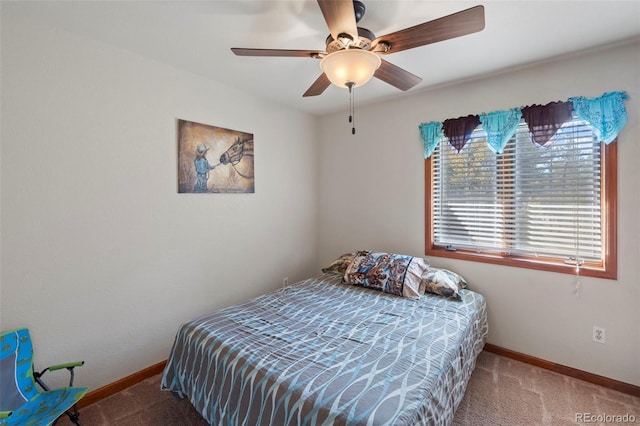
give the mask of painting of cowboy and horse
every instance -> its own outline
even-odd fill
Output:
[[[253,134],[178,119],[178,193],[254,193],[254,166],[253,147],[254,141]]]

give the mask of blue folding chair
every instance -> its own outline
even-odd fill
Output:
[[[18,425],[23,426],[41,426],[55,424],[58,418],[66,413],[74,424],[81,426],[75,404],[84,396],[89,388],[83,387],[73,387],[74,368],[83,365],[83,361],[51,366],[38,373],[33,368],[33,349],[28,329],[13,330],[0,334],[0,426]],[[70,373],[70,379],[69,386],[50,390],[40,377],[46,372],[59,370],[66,368]]]

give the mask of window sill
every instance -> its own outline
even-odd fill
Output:
[[[459,249],[455,251],[449,251],[442,247],[432,247],[426,249],[426,255],[429,256],[463,260],[493,264],[552,272],[576,275],[576,266],[552,259],[514,256],[488,253],[480,253],[472,251]],[[597,265],[584,264],[580,268],[579,275],[582,276],[615,280],[617,279],[617,271],[614,265],[607,268]]]

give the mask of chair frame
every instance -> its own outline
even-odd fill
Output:
[[[33,377],[37,384],[45,391],[49,391],[51,390],[41,377],[48,371],[56,371],[65,368],[69,371],[70,374],[69,387],[73,387],[74,375],[74,368],[84,365],[84,361],[83,361],[54,365],[46,368],[40,372],[38,372],[33,369]],[[75,404],[64,413],[69,417],[70,421],[78,426],[83,426],[79,419],[80,414],[77,409],[77,404]],[[59,418],[53,421],[52,425],[55,426]]]
[[[47,424],[55,425],[64,412],[75,425],[82,426],[79,419],[80,414],[77,409],[77,403],[87,392],[89,388],[73,386],[75,368],[84,365],[84,361],[79,361],[60,364],[50,366],[41,371],[36,371],[33,362],[33,346],[28,328],[22,328],[1,332],[2,348],[2,361],[10,364],[4,364],[4,374],[8,373],[8,369],[13,365],[15,376],[7,382],[3,379],[3,386],[17,386],[15,394],[11,389],[5,389],[9,395],[3,404],[5,410],[12,409],[14,411],[0,411],[0,425],[13,425],[21,421],[37,421],[34,416],[46,415],[38,424],[43,424],[42,420],[46,419]],[[66,368],[70,374],[68,387],[52,389],[43,381],[42,376],[49,371],[58,371]],[[50,400],[52,398],[64,398],[58,400],[49,408],[44,401]],[[58,415],[54,419],[53,415]]]

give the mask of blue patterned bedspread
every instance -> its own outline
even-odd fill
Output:
[[[414,300],[341,283],[341,277],[327,274],[295,284],[287,289],[267,294],[240,305],[227,308],[182,325],[178,333],[162,379],[162,388],[187,398],[211,425],[446,425],[451,423],[455,411],[461,400],[487,334],[486,306],[483,296],[470,290],[461,290],[462,301],[456,301],[429,294]]]

